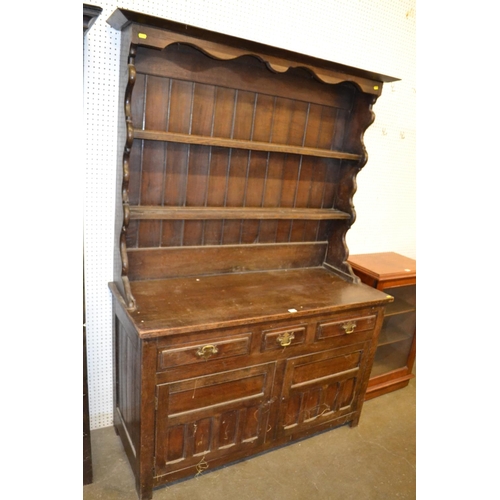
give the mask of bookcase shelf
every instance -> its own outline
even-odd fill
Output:
[[[230,139],[226,138],[202,136],[198,135],[177,133],[153,130],[149,130],[133,129],[134,138],[146,140],[173,142],[185,144],[190,144],[258,151],[270,153],[280,153],[301,155],[325,158],[330,158],[359,161],[362,155],[317,148],[305,147],[255,141]]]
[[[250,220],[348,220],[350,215],[339,210],[331,209],[319,209],[275,207],[187,207],[143,206],[130,206],[130,218],[141,220],[153,219],[172,220],[219,220],[221,219]]]
[[[416,264],[415,260],[393,252],[380,252],[382,253],[364,254],[350,256],[349,261],[354,271],[363,282],[394,297],[394,301],[387,305],[383,324],[379,338],[367,392],[365,398],[370,399],[407,386],[410,380],[414,377],[413,370],[416,354]]]

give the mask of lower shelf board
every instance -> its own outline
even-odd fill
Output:
[[[409,353],[412,345],[413,340],[411,337],[401,341],[379,346],[377,348],[371,373],[372,377],[388,373],[406,367]]]
[[[379,382],[376,380],[383,377],[376,377],[370,380],[365,396],[365,401],[369,400],[382,395],[407,387],[411,379],[415,378],[415,374],[407,374],[405,375],[395,376],[395,378],[383,382]]]

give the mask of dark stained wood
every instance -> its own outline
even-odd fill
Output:
[[[139,200],[141,204],[161,205],[163,201],[165,178],[166,149],[164,144],[146,141],[141,144],[141,165],[140,196]],[[150,75],[145,81],[144,90],[140,85],[137,90],[142,95],[154,94],[157,98],[154,106],[150,100],[136,99],[139,104],[142,100],[143,114],[139,115],[144,126],[153,128],[166,129],[167,125],[167,110],[169,106],[169,80],[161,79]],[[138,246],[159,246],[161,235],[161,223],[157,221],[145,221],[138,224]],[[138,81],[136,81],[133,92],[135,92]]]
[[[208,189],[208,185],[210,173],[210,165],[211,149],[195,145],[190,148],[188,175],[186,190],[186,206],[203,206],[207,204]],[[210,135],[212,130],[216,91],[216,87],[202,84],[195,84],[193,95],[192,113],[196,120],[192,120],[191,131],[196,134]],[[184,228],[184,245],[196,245],[203,244],[204,240],[204,222],[198,221],[185,221]]]
[[[246,182],[246,168],[248,154],[243,153],[241,152],[232,152],[230,155],[230,165],[227,180],[225,207],[238,207],[244,197]],[[241,221],[230,218],[223,221],[223,229],[221,243],[225,245],[232,244],[238,244],[241,240]]]
[[[253,118],[254,125],[252,133],[252,140],[256,142],[269,143],[271,142],[271,136],[273,124],[273,120],[276,104],[276,97],[263,93],[259,93],[256,98],[256,104],[257,104]]]
[[[86,329],[85,324],[85,306],[84,308],[83,346],[83,484],[85,485],[93,482],[92,450],[91,441],[90,416],[89,411],[88,381],[87,360]]]
[[[242,150],[231,150],[227,180],[226,191],[225,206],[232,207],[240,206],[243,202],[245,196],[249,158],[249,152]],[[250,140],[252,135],[252,127],[255,108],[255,103],[256,95],[251,92],[236,90],[235,97],[234,112],[232,118],[231,138],[246,140]],[[228,220],[230,221],[224,221],[222,241],[223,244],[233,244],[241,242],[241,221]]]
[[[160,279],[184,276],[194,276],[210,274],[221,274],[239,272],[252,272],[273,269],[283,269],[321,266],[326,248],[325,242],[282,244],[259,244],[188,247],[130,249],[128,254],[130,268],[129,277],[134,280]]]
[[[294,219],[317,220],[350,219],[349,215],[338,210],[332,209],[298,208],[283,208],[279,206],[262,208],[258,207],[223,207],[225,208],[192,206],[186,207],[170,207],[150,206],[130,206],[130,216],[131,220],[135,219],[194,220],[246,219],[256,219],[260,220],[271,219]]]
[[[119,141],[117,228],[117,272],[113,284],[115,424],[134,472],[139,499],[151,499],[153,488],[345,424],[356,426],[360,417],[387,305],[394,299],[387,294],[361,283],[347,262],[346,233],[356,218],[353,203],[357,174],[367,161],[362,135],[375,118],[371,109],[387,77],[119,9],[109,19],[111,25],[122,30],[122,61],[129,66],[119,89],[125,105],[121,111],[127,134]],[[406,309],[398,296],[387,320]],[[381,341],[388,344],[393,338],[386,335]]]
[[[228,150],[224,150],[219,148],[212,148],[210,167],[210,177],[208,181],[207,205],[217,207],[224,207],[226,200],[226,181],[230,158]],[[206,220],[204,230],[204,243],[208,245],[214,245],[221,244],[222,240],[223,221],[218,221]]]
[[[360,155],[346,152],[326,150],[317,148],[309,147],[289,146],[277,143],[266,143],[255,141],[232,139],[228,139],[217,137],[208,137],[153,130],[144,130],[134,129],[134,138],[143,139],[153,141],[161,141],[176,142],[186,144],[194,144],[215,146],[256,151],[276,152],[328,158],[334,158],[352,160],[360,160]]]
[[[185,176],[187,169],[188,146],[177,144],[169,144],[167,148],[165,171],[165,181],[164,206],[176,206],[183,205],[185,201]],[[182,244],[183,221],[163,221],[161,231],[161,246],[173,246]]]
[[[272,210],[273,210],[280,206],[281,202],[282,183],[284,163],[284,156],[274,154],[270,153],[267,168],[265,189],[263,201],[263,206]],[[261,221],[259,240],[262,243],[271,243],[276,241],[278,222],[265,220]]]
[[[141,361],[138,350],[140,349],[138,340],[130,332],[131,324],[124,324],[123,313],[115,303],[114,308],[115,315],[113,339],[114,353],[114,426],[122,441],[125,451],[137,478],[139,474],[139,467],[138,450],[140,446],[139,436],[140,432],[140,395],[137,390],[136,380],[140,380],[140,367]]]
[[[251,152],[249,156],[248,169],[248,177],[246,185],[245,202],[246,207],[250,209],[261,207],[265,190],[265,176],[267,169],[269,154],[258,152]],[[261,224],[261,217],[255,219],[243,220],[241,227],[241,243],[257,243],[259,240],[259,232]],[[270,213],[268,209],[261,212]]]
[[[157,439],[157,475],[161,476],[190,467],[196,472],[196,465],[200,463],[203,456],[210,455],[210,460],[216,460],[242,451],[247,448],[254,450],[263,444],[267,427],[267,415],[259,410],[260,406],[270,399],[274,369],[274,362],[262,365],[239,369],[168,384],[161,384],[158,389],[159,407],[158,413],[159,419]],[[180,426],[184,430],[173,437],[170,429],[177,430]],[[183,436],[193,436],[193,440]],[[169,444],[173,440],[173,447]]]
[[[142,177],[140,199],[140,203],[146,205],[161,205],[163,201],[164,170],[165,158],[165,148],[163,144],[157,143],[145,142],[142,152]],[[161,223],[157,220],[149,220],[141,222],[138,233],[138,245],[142,247],[160,246],[160,235]]]
[[[95,22],[97,18],[102,12],[102,7],[92,5],[83,3],[83,35],[84,37]]]
[[[236,88],[263,96],[270,93],[270,83],[272,83],[272,96],[288,98],[292,92],[296,96],[297,102],[301,101],[305,104],[309,102],[345,110],[349,110],[352,105],[353,87],[346,85],[338,86],[333,93],[304,70],[291,70],[284,74],[273,73],[264,63],[254,57],[244,56],[231,61],[219,61],[207,58],[201,51],[188,45],[177,44],[170,46],[163,51],[142,47],[137,48],[138,58],[136,66],[138,72],[164,77],[193,81],[199,84],[213,85],[228,88]]]
[[[133,43],[140,45],[162,48],[176,41],[195,40],[200,43],[204,40],[209,40],[203,44],[203,50],[217,58],[224,59],[230,59],[247,54],[255,55],[268,63],[270,67],[279,72],[285,71],[291,67],[308,67],[319,79],[329,83],[336,83],[347,80],[356,82],[366,92],[370,92],[380,95],[382,88],[382,82],[391,82],[399,79],[392,77],[359,69],[285,50],[228,35],[212,32],[188,25],[154,17],[124,9],[117,9],[107,21],[113,28],[124,31],[131,24],[134,32]],[[150,31],[149,39],[139,35],[145,31]]]
[[[314,169],[314,164],[306,157],[301,159],[299,166],[298,176],[298,180],[295,193],[295,207],[308,207],[311,184],[311,179]],[[297,219],[293,221],[290,233],[290,241],[293,242],[305,241],[304,235],[305,235],[306,224],[304,220]]]
[[[352,308],[354,303],[358,307],[368,304],[385,304],[391,300],[386,295],[367,287],[348,283],[320,267],[247,273],[232,273],[194,277],[132,281],[132,287],[138,301],[142,305],[129,313],[136,323],[141,338],[155,337],[173,332],[182,332],[252,323],[257,321],[292,318],[295,310],[301,315],[332,311],[339,311]],[[196,314],[192,313],[194,303],[196,307]]]
[[[304,343],[306,339],[306,332],[307,324],[299,324],[290,326],[288,324],[286,328],[271,329],[262,331],[263,337],[261,349],[263,351],[282,349],[286,347],[299,345]]]
[[[355,273],[359,276],[363,283],[390,294],[394,294],[395,300],[388,309],[375,357],[374,372],[370,378],[366,395],[366,400],[406,387],[411,379],[414,378],[413,370],[416,354],[416,261],[412,259],[394,252],[381,252],[377,253],[353,255],[349,257],[349,262]],[[399,353],[392,362],[387,363],[391,350]]]
[[[310,209],[300,209],[295,207],[296,202],[295,197],[297,185],[300,162],[300,158],[294,155],[288,155],[285,159],[283,167],[283,173],[281,181],[280,206],[281,210],[299,214],[302,210],[306,213],[312,213]],[[280,218],[277,225],[276,232],[276,242],[289,242],[293,221],[302,217],[295,217],[290,220],[287,218]]]
[[[250,348],[251,334],[247,333],[240,336],[236,336],[224,341],[217,341],[217,349],[203,349],[208,345],[199,343],[185,347],[181,347],[173,349],[166,349],[159,353],[158,368],[164,370],[172,367],[188,365],[196,363],[206,363],[208,359],[212,357],[217,360],[238,355],[249,354]]]

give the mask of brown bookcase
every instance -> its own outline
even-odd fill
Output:
[[[385,307],[393,298],[360,282],[347,262],[345,235],[355,219],[352,201],[358,173],[367,160],[362,134],[375,118],[371,110],[385,83],[393,78],[118,8],[107,22],[121,33],[122,66],[116,223],[115,277],[111,285],[114,313],[114,422],[134,471],[139,498],[151,499],[153,488],[343,424],[358,424]]]
[[[385,318],[379,338],[365,400],[408,386],[410,379],[414,377],[413,370],[416,352],[416,260],[391,252],[378,253],[355,255],[349,257],[349,261],[354,271],[361,279],[365,283],[394,297],[394,301],[386,307]]]

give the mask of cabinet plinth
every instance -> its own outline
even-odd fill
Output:
[[[388,305],[385,312],[385,318],[380,335],[365,399],[369,399],[407,386],[410,379],[414,377],[413,370],[416,353],[416,260],[392,252],[354,255],[349,257],[349,262],[353,270],[363,282],[394,297],[394,302]]]
[[[345,237],[355,218],[352,200],[358,173],[368,160],[362,136],[375,117],[371,110],[385,83],[393,78],[118,8],[107,23],[122,32],[121,49],[120,117],[115,246],[115,272],[112,284],[114,323],[114,422],[134,471],[139,499],[150,499],[154,488],[344,424],[355,426],[359,420],[384,312],[392,297],[361,283],[348,264]]]

